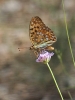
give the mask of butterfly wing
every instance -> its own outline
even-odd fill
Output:
[[[33,45],[37,45],[37,44],[41,43],[40,39],[45,37],[42,37],[44,36],[39,35],[40,31],[43,25],[44,27],[45,25],[42,21],[38,16],[34,17],[33,17],[30,22],[30,30],[29,28],[30,32],[29,36],[30,34],[30,39]]]
[[[30,24],[29,30],[30,32],[29,33],[31,34],[29,34],[32,45],[30,48],[33,48],[30,50],[34,50],[33,51],[37,57],[38,57],[38,56],[42,50],[42,48],[46,50],[54,50],[54,47],[50,46],[55,42],[57,41],[55,40],[57,40],[55,35],[51,29],[46,26],[38,16],[36,16],[31,19]]]
[[[30,34],[30,39],[33,45],[38,45],[38,44],[42,45],[44,42],[46,46],[47,44],[50,45],[52,45],[55,41],[56,43],[56,37],[53,32],[54,31],[50,31],[52,30],[46,26],[38,16],[35,16],[37,17],[33,17],[31,20],[30,25],[30,32],[29,36]]]

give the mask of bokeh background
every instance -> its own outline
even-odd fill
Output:
[[[29,38],[29,26],[31,18],[35,16],[39,16],[47,26],[51,28],[57,37],[57,42],[53,45],[55,48],[55,54],[52,58],[49,64],[50,64],[62,93],[64,97],[64,100],[71,100],[71,99],[69,95],[69,92],[73,99],[74,100],[75,100],[75,69],[70,51],[67,37],[65,24],[64,19],[64,14],[61,0],[0,0],[0,100],[61,100],[61,99],[55,85],[50,73],[46,65],[42,63],[36,63],[36,58],[33,52],[29,50],[30,45],[31,47],[31,42]],[[68,29],[71,43],[73,52],[73,56],[75,56],[75,0],[64,0],[64,4],[66,13]],[[23,48],[24,46],[24,49],[18,50],[18,48]]]

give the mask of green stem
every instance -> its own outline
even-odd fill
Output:
[[[59,93],[62,100],[64,100],[64,99],[61,92],[57,83],[54,75],[49,64],[47,62],[47,65],[51,74],[56,86]]]
[[[73,99],[69,91],[68,92],[68,93],[70,97],[71,100],[73,100]]]
[[[72,58],[74,66],[75,68],[75,62],[72,49],[70,39],[68,31],[68,27],[66,19],[66,15],[64,5],[64,1],[62,0],[63,9],[64,13],[64,17],[66,29],[67,37],[68,37],[68,41],[69,45]]]

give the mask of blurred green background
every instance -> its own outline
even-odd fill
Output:
[[[50,64],[62,93],[64,97],[64,100],[71,100],[68,93],[69,91],[72,97],[75,100],[75,68],[73,64],[72,58],[69,47],[66,31],[64,19],[64,14],[61,0],[0,0],[0,100],[61,100],[61,99],[55,85],[47,66],[42,63],[36,63],[36,58],[33,52],[29,50],[30,45],[31,47],[31,42],[29,38],[29,26],[31,18],[35,16],[39,16],[48,27],[51,28],[54,33],[57,37],[57,42],[53,45],[56,49],[55,54],[52,58],[49,64]],[[71,43],[74,57],[75,55],[75,0],[64,0],[64,4],[66,13],[68,29]],[[19,51],[18,48],[23,48],[21,47],[25,47],[25,48]]]

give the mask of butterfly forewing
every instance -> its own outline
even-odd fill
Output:
[[[42,48],[40,49],[44,48],[44,49],[50,46],[55,42],[56,42],[56,37],[51,29],[46,26],[38,16],[34,17],[33,17],[30,22],[30,30],[29,28],[30,32],[29,36],[30,34],[30,39],[32,43],[32,46],[35,51],[39,51],[36,49],[38,49]]]
[[[33,17],[31,20],[30,25],[30,39],[33,45],[35,45],[41,43],[42,39],[44,38],[43,33],[41,36],[41,31],[43,26],[45,26],[45,25],[40,18],[36,16],[37,17]]]

